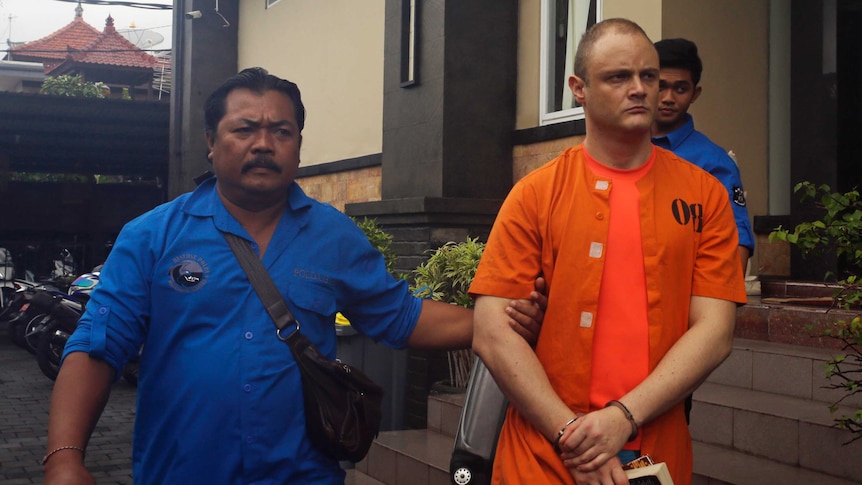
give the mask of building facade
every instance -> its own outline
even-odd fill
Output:
[[[174,196],[191,188],[191,177],[207,168],[200,113],[203,99],[222,79],[245,67],[261,66],[300,85],[308,112],[298,182],[312,196],[332,204],[351,215],[374,217],[394,235],[404,270],[417,266],[425,251],[447,241],[486,235],[501,202],[515,181],[584,138],[583,112],[567,97],[566,80],[580,33],[595,21],[621,16],[638,22],[652,39],[683,37],[696,41],[705,67],[702,79],[703,94],[691,111],[700,130],[737,157],[758,239],[751,274],[767,276],[789,276],[786,250],[766,243],[770,229],[804,215],[791,189],[798,181],[809,180],[846,190],[858,184],[860,176],[851,167],[859,146],[852,133],[860,102],[853,86],[861,75],[852,33],[862,24],[862,8],[847,0],[728,0],[720,2],[701,0],[346,0],[303,2],[292,0],[245,0],[218,10],[190,0],[175,0],[175,96],[170,189]]]

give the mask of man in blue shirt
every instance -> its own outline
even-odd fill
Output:
[[[754,247],[754,238],[746,206],[746,201],[738,167],[726,151],[695,129],[693,119],[688,110],[701,94],[702,88],[698,85],[702,74],[702,63],[695,44],[687,39],[675,38],[655,42],[660,64],[659,101],[651,140],[655,145],[671,150],[677,155],[704,169],[715,177],[727,188],[737,226],[739,241],[738,252],[743,272],[746,271],[748,260]],[[685,399],[685,419],[689,422],[692,403],[692,395]]]
[[[274,326],[221,232],[233,233],[250,241],[297,319],[302,322],[302,332],[332,359],[337,348],[333,321],[337,309],[342,311],[359,331],[390,346],[441,349],[470,347],[472,338],[472,311],[444,303],[418,300],[409,293],[406,283],[390,277],[381,254],[351,220],[333,208],[309,198],[294,181],[299,161],[305,112],[297,85],[252,67],[230,78],[208,98],[205,107],[206,136],[215,178],[207,180],[196,189],[133,220],[125,226],[102,270],[100,282],[65,350],[64,361],[55,385],[50,413],[45,484],[94,483],[84,464],[84,450],[121,368],[142,346],[133,454],[134,481],[138,484],[342,484],[345,475],[335,460],[313,446],[307,438],[299,372],[287,346],[276,337]],[[541,319],[541,311],[528,301],[520,301],[513,307],[526,314],[519,323],[532,327]]]
[[[702,71],[702,63],[695,44],[687,39],[666,39],[654,43],[659,55],[660,67],[659,101],[653,133],[653,143],[666,149],[702,168],[717,178],[728,190],[739,234],[739,255],[744,273],[754,245],[754,238],[746,206],[746,201],[738,167],[728,153],[694,128],[693,118],[687,111],[701,94],[702,88],[698,85]]]

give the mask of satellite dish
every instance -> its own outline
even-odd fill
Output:
[[[142,29],[130,29],[126,30],[120,31],[117,32],[140,49],[149,49],[159,44],[164,41],[164,36],[152,30]]]

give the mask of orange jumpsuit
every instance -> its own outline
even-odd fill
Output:
[[[566,150],[559,157],[524,177],[515,185],[500,210],[471,289],[471,294],[517,298],[531,291],[535,277],[543,274],[549,285],[549,304],[535,350],[556,393],[574,412],[589,412],[592,341],[608,230],[610,181],[596,176],[585,164],[582,144]],[[746,295],[737,255],[737,231],[726,190],[713,176],[664,149],[656,148],[656,158],[650,171],[637,181],[640,204],[640,220],[646,282],[650,372],[688,328],[690,299],[694,295],[745,303]],[[573,479],[547,439],[510,406],[500,437],[494,467],[494,483],[573,483]],[[677,485],[690,483],[692,468],[691,441],[681,403],[641,429],[641,452],[650,454],[656,461],[666,461]]]

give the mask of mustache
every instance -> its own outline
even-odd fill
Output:
[[[271,157],[265,156],[258,156],[243,165],[241,169],[241,173],[244,174],[253,169],[259,168],[263,168],[275,171],[277,173],[282,173],[282,168],[273,161]]]

